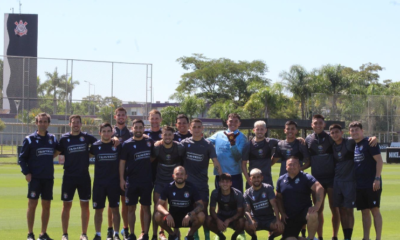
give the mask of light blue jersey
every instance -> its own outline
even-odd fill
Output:
[[[231,146],[227,136],[224,133],[224,131],[219,131],[209,138],[207,138],[210,142],[214,144],[217,156],[219,162],[223,173],[228,173],[232,175],[242,174],[241,166],[242,154],[244,146],[247,141],[246,136],[238,130],[234,131],[235,134],[239,132],[239,134],[236,138],[236,144],[233,146]],[[218,175],[218,173],[214,168],[214,175]],[[229,133],[231,132],[229,129],[225,132]]]

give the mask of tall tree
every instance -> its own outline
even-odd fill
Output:
[[[45,72],[47,79],[45,83],[46,83],[48,87],[47,90],[47,94],[53,93],[53,114],[57,114],[57,94],[59,93],[60,83],[63,83],[61,82],[66,81],[66,75],[62,75],[60,76],[57,70],[57,68],[55,68],[54,72],[50,73],[51,72]]]
[[[80,84],[79,81],[73,81],[71,77],[67,78],[69,79],[62,79],[62,80],[59,85],[60,90],[61,88],[60,94],[60,98],[62,99],[66,99],[66,111],[67,113],[71,113],[72,95],[73,91],[75,88],[75,86]]]
[[[183,94],[187,95],[194,94],[198,97],[204,99],[212,104],[213,104],[222,99],[233,100],[239,104],[237,105],[242,105],[246,102],[253,92],[248,91],[247,85],[253,82],[258,82],[264,85],[269,84],[269,80],[265,76],[268,70],[267,65],[262,61],[257,60],[252,62],[244,61],[240,61],[236,62],[232,60],[224,58],[216,59],[211,59],[207,58],[201,54],[194,54],[190,57],[182,57],[177,60],[181,65],[184,70],[190,71],[182,75],[179,85],[176,89],[177,94]],[[176,94],[175,94],[171,96],[172,99],[176,98]]]

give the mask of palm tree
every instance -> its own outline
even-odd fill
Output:
[[[80,84],[79,81],[73,81],[71,76],[66,80],[67,79],[63,79],[60,83],[59,88],[61,89],[60,94],[60,98],[63,99],[67,99],[66,104],[66,112],[69,113],[73,113],[71,112],[72,100],[72,93],[75,87],[75,86]]]
[[[61,83],[64,81],[66,81],[66,75],[61,75],[60,77],[57,71],[57,68],[54,69],[56,70],[52,73],[48,72],[45,72],[47,79],[45,83],[48,87],[47,88],[47,94],[51,94],[52,91],[53,93],[53,114],[57,114],[57,94],[61,92],[59,91],[58,91],[60,87],[60,83]]]

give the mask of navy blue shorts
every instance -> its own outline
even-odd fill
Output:
[[[305,208],[302,212],[298,214],[298,215],[288,219],[286,221],[284,232],[282,235],[282,239],[284,239],[290,237],[295,237],[297,238],[302,228],[307,222],[307,218],[308,208]]]
[[[96,184],[93,185],[93,209],[101,209],[105,208],[105,204],[106,198],[108,198],[109,206],[110,208],[114,208],[119,206],[120,196],[120,190],[119,183],[115,183],[117,184],[102,185]]]
[[[353,208],[355,207],[356,195],[356,182],[344,182],[336,181],[335,180],[333,189],[334,197],[334,206],[337,207]]]
[[[91,180],[90,175],[78,176],[79,177],[73,176],[65,176],[64,174],[63,178],[61,194],[61,199],[62,201],[66,201],[68,202],[73,200],[74,196],[76,190],[78,190],[79,199],[82,201],[89,201],[91,197]]]
[[[154,192],[161,194],[164,189],[169,183],[156,182],[154,186]]]
[[[150,206],[151,204],[151,198],[153,186],[152,182],[147,182],[149,183],[129,183],[125,191],[125,202],[127,206],[129,206],[136,205],[139,201],[141,205]],[[139,200],[140,197],[140,202]]]
[[[32,199],[38,199],[40,195],[42,200],[52,200],[53,198],[53,191],[54,179],[42,179],[32,178],[30,182],[28,184],[28,193],[27,198]]]
[[[371,188],[367,189],[357,189],[356,192],[356,200],[357,210],[371,209],[377,207],[379,208],[381,199],[382,188],[381,187],[378,191],[374,191],[372,190],[374,189]]]

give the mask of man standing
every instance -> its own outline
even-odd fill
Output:
[[[312,176],[306,173],[300,172],[300,163],[298,157],[291,157],[286,162],[286,166],[287,173],[283,175],[278,179],[276,188],[277,192],[277,197],[279,209],[281,214],[281,218],[285,224],[285,229],[283,233],[282,239],[287,240],[296,240],[304,224],[307,224],[308,237],[307,240],[314,239],[318,226],[318,215],[317,213],[322,203],[323,195],[323,189],[320,183]],[[311,193],[315,194],[316,198],[314,206],[312,206]]]
[[[248,172],[255,168],[260,169],[263,175],[263,182],[273,186],[273,182],[271,172],[271,167],[273,164],[271,160],[272,153],[273,149],[277,146],[278,140],[264,137],[267,131],[266,123],[263,121],[256,121],[254,124],[254,129],[255,137],[250,141],[246,143],[243,150],[242,163],[242,170],[245,177],[247,181],[246,188],[252,186],[251,179],[249,176]],[[249,163],[249,170],[247,170],[247,163]]]
[[[270,184],[263,183],[263,175],[260,169],[255,168],[251,170],[250,175],[251,180],[250,181],[252,185],[244,194],[244,199],[246,203],[245,215],[246,219],[245,228],[246,232],[252,237],[252,240],[257,240],[256,231],[262,230],[266,230],[271,232],[269,239],[275,239],[273,238],[282,234],[284,228],[283,224],[280,220],[279,215],[279,210],[276,202],[274,193],[273,188]]]
[[[173,181],[173,172],[176,167],[182,164],[182,158],[181,158],[183,147],[176,142],[173,141],[174,135],[174,130],[172,127],[164,126],[162,130],[162,144],[156,145],[154,148],[154,153],[155,161],[157,161],[157,174],[155,182],[153,197],[154,207],[154,216],[157,211],[157,203],[165,187]],[[157,239],[157,233],[158,223],[155,221],[153,221],[153,238]],[[159,234],[165,236],[163,232]],[[166,204],[164,207],[167,208]]]
[[[277,160],[281,159],[281,165],[279,177],[286,173],[286,160],[292,156],[295,156],[304,161],[302,162],[309,162],[309,155],[307,147],[299,141],[296,137],[298,131],[297,127],[297,123],[293,121],[286,121],[285,126],[284,132],[286,135],[286,140],[279,140],[274,156],[274,164],[276,159]]]
[[[209,196],[208,173],[209,160],[212,159],[214,166],[214,171],[218,173],[218,174],[222,174],[221,167],[216,155],[214,147],[211,142],[203,138],[203,126],[201,120],[197,119],[193,119],[190,124],[190,128],[192,135],[192,137],[184,139],[180,144],[184,147],[183,163],[188,175],[188,181],[192,183],[198,189],[199,193],[204,205],[204,212],[207,217]],[[205,235],[205,239],[209,239],[209,230],[204,228]],[[195,239],[198,239],[198,234],[195,234]]]
[[[62,240],[68,240],[68,227],[72,203],[76,189],[78,190],[79,198],[80,199],[81,213],[82,233],[80,239],[83,240],[87,240],[87,235],[86,237],[89,219],[89,201],[91,197],[91,180],[89,172],[89,146],[98,140],[91,135],[85,132],[81,132],[82,123],[80,115],[71,115],[69,119],[69,125],[72,131],[62,135],[56,149],[56,155],[60,154],[65,156],[64,173],[62,187],[61,200],[63,201],[62,218],[62,223],[63,235]]]
[[[120,240],[118,233],[119,233],[120,222],[119,205],[120,196],[119,177],[119,156],[121,148],[120,144],[116,148],[111,140],[112,138],[113,132],[111,124],[107,123],[103,123],[100,127],[100,132],[101,140],[94,143],[90,149],[90,155],[95,157],[95,172],[93,188],[93,207],[95,210],[95,218],[94,216],[96,234],[93,240],[101,240],[101,235],[102,215],[105,205],[106,197],[108,197],[109,207],[112,212],[112,219],[114,224],[113,240]]]
[[[174,141],[180,142],[185,139],[192,136],[192,135],[189,131],[189,120],[187,116],[183,114],[179,114],[176,119],[176,126],[178,130],[174,135]]]
[[[137,240],[134,231],[135,223],[136,219],[135,214],[136,206],[140,197],[140,202],[144,212],[143,216],[144,230],[143,228],[144,233],[142,239],[147,240],[149,239],[148,232],[151,219],[150,207],[151,203],[151,196],[153,185],[152,181],[151,164],[152,161],[151,156],[153,150],[154,144],[153,140],[143,137],[144,129],[144,122],[141,120],[135,119],[132,124],[133,138],[130,139],[124,142],[122,147],[120,165],[119,169],[120,173],[120,186],[122,190],[125,190],[125,200],[128,207],[128,220],[131,233],[128,238],[130,240]],[[124,175],[125,170],[126,172],[126,180],[125,182]]]
[[[334,185],[333,189],[334,193],[334,201],[335,207],[339,208],[342,227],[345,240],[349,240],[351,239],[354,223],[354,217],[353,208],[355,207],[356,195],[356,185],[354,173],[354,153],[355,143],[354,139],[343,138],[343,133],[342,128],[339,124],[334,124],[329,127],[330,135],[334,141],[333,148],[333,155],[335,162],[335,170]]]
[[[127,115],[126,108],[120,107],[115,110],[114,119],[116,120],[116,124],[113,130],[113,136],[118,138],[121,144],[133,136],[132,132],[126,127]],[[121,208],[121,212],[123,223],[123,228],[121,232],[125,240],[127,240],[129,233],[128,214],[128,210],[125,201],[125,192],[121,190],[121,202],[120,200]],[[114,234],[113,231],[113,225],[112,212],[110,207],[108,207],[108,225],[107,240],[111,240]]]
[[[50,115],[46,113],[40,113],[35,118],[35,122],[38,129],[33,133],[24,139],[21,152],[19,156],[19,164],[21,168],[21,172],[25,175],[25,178],[28,183],[28,208],[27,213],[28,233],[27,240],[35,240],[33,229],[35,217],[35,213],[39,196],[41,196],[42,210],[42,222],[41,231],[38,240],[52,240],[46,232],[50,215],[50,207],[53,196],[54,173],[53,156],[57,141],[54,135],[48,133],[47,130],[50,124]]]
[[[382,181],[381,174],[383,166],[383,162],[381,156],[379,146],[372,147],[368,143],[368,139],[364,137],[362,126],[360,122],[355,121],[355,122],[350,123],[349,128],[351,137],[355,140],[356,144],[354,154],[355,175],[357,188],[356,195],[356,201],[357,209],[362,211],[362,217],[364,237],[363,239],[369,239],[371,224],[371,213],[374,219],[374,224],[377,240],[381,240],[382,226],[382,217],[380,211],[380,201],[382,189]]]
[[[231,240],[236,240],[237,236],[244,230],[244,220],[243,216],[244,214],[243,207],[244,201],[242,193],[238,190],[232,187],[232,183],[230,174],[224,173],[220,176],[220,180],[219,182],[220,188],[213,190],[211,195],[210,202],[210,216],[208,216],[205,223],[209,229],[213,232],[217,234],[220,240],[225,240],[226,238],[223,233],[229,227],[235,230],[234,234],[231,236]],[[216,207],[218,203],[218,213],[216,213]]]
[[[173,177],[174,181],[167,185],[163,190],[157,204],[157,211],[154,217],[155,221],[164,229],[169,233],[169,240],[176,240],[180,238],[172,231],[172,228],[178,229],[182,227],[190,227],[188,234],[185,238],[185,240],[194,240],[193,234],[203,225],[205,217],[203,210],[203,203],[197,189],[193,185],[186,181],[188,176],[183,166],[177,166],[173,172]],[[165,207],[167,199],[169,204],[169,212]]]
[[[326,124],[322,115],[317,114],[312,117],[312,127],[314,132],[306,137],[306,142],[310,156],[311,161],[305,163],[302,169],[307,169],[311,164],[311,173],[318,181],[322,186],[324,190],[322,204],[318,212],[318,223],[319,221],[318,232],[319,240],[323,240],[323,226],[324,222],[323,213],[326,194],[328,194],[329,204],[332,214],[332,219],[333,235],[332,240],[337,240],[337,236],[340,223],[340,215],[338,209],[334,207],[333,199],[333,187],[335,171],[334,161],[332,153],[332,147],[333,141],[329,135],[324,130]],[[314,202],[316,196],[313,196]]]

